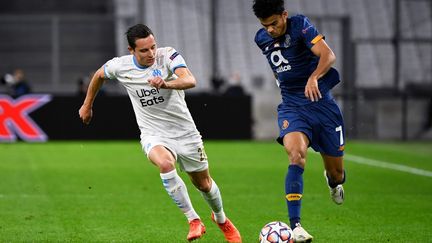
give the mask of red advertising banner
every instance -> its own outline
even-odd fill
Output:
[[[0,95],[0,142],[13,142],[17,140],[17,136],[24,141],[33,142],[43,142],[47,140],[47,136],[44,132],[32,119],[28,114],[51,101],[51,96],[45,94],[41,95],[37,95],[24,95],[14,100],[10,96],[4,95]]]

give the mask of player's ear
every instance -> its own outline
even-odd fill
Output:
[[[128,46],[128,51],[129,49],[130,54],[133,54],[134,49],[132,47]]]
[[[285,9],[282,13],[282,17],[285,18],[289,17],[288,16],[288,11],[286,10]]]

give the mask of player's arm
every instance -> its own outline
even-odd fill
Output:
[[[305,88],[305,93],[306,97],[312,101],[318,101],[318,99],[322,98],[321,94],[318,88],[318,80],[328,72],[331,67],[335,62],[336,58],[332,50],[327,44],[323,38],[316,43],[312,46],[311,50],[315,55],[319,57],[319,61],[316,69],[310,76],[308,80],[307,84]]]
[[[92,107],[97,94],[103,84],[105,79],[104,74],[104,68],[102,67],[96,71],[91,80],[89,86],[87,90],[86,96],[84,101],[83,104],[79,110],[79,115],[84,124],[88,124],[90,123],[92,116]]]
[[[196,86],[196,80],[192,73],[191,72],[187,67],[177,67],[174,72],[178,78],[174,80],[167,82],[160,77],[155,77],[149,80],[150,85],[151,85],[157,88],[183,90],[192,88]]]

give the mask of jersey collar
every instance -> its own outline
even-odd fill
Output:
[[[135,56],[132,55],[133,61],[133,62],[137,68],[142,69],[146,69],[150,66],[141,65],[139,64],[135,57]]]

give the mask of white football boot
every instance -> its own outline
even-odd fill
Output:
[[[299,243],[310,242],[313,240],[313,236],[312,236],[302,227],[300,223],[297,223],[295,228],[293,229],[294,241],[294,242]]]
[[[339,205],[343,203],[344,199],[344,190],[342,185],[341,184],[336,186],[335,188],[331,188],[329,185],[329,183],[326,171],[324,169],[324,176],[326,180],[327,184],[329,188],[331,197],[334,202]]]

